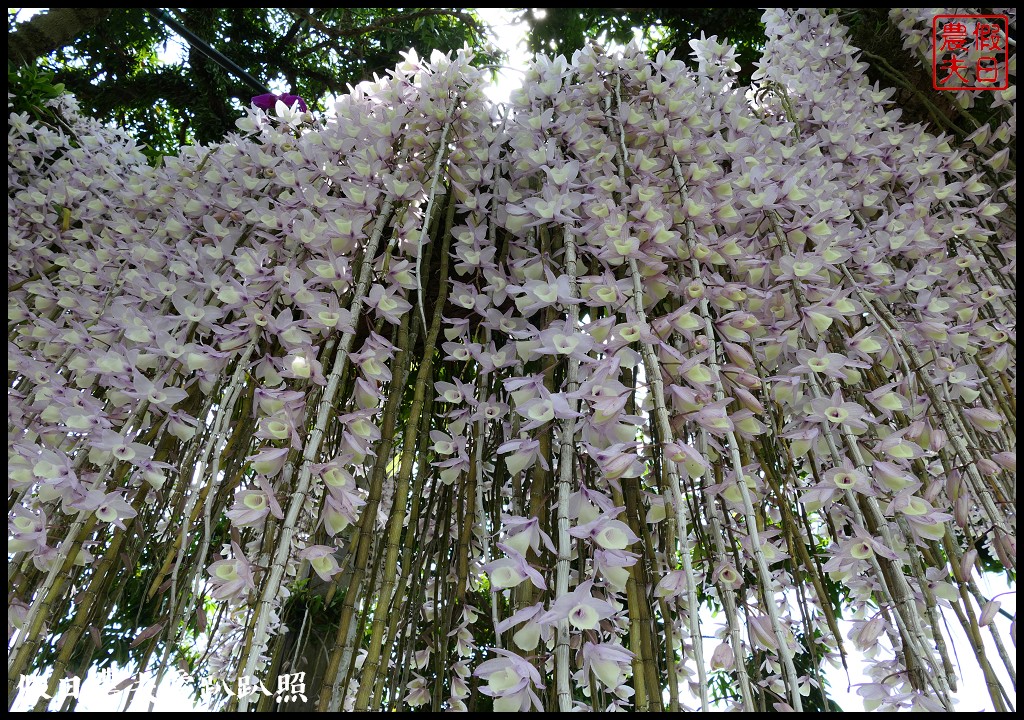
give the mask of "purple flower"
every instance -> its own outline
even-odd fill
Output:
[[[617,443],[602,450],[591,445],[586,445],[588,453],[599,466],[604,477],[610,479],[632,478],[641,476],[646,469],[644,463],[633,449],[633,444],[625,443]]]
[[[539,615],[543,614],[544,608],[541,602],[518,611],[498,624],[495,629],[498,633],[502,633],[516,625],[522,624],[521,628],[513,634],[513,640],[518,647],[524,650],[530,651],[536,648],[542,634],[546,636],[549,631],[538,624],[537,620]]]
[[[9,524],[10,535],[8,541],[8,552],[16,552],[33,551],[44,546],[46,542],[46,535],[47,519],[45,513],[35,514],[23,507],[16,507],[13,512],[13,517]]]
[[[723,669],[727,670],[733,667],[735,657],[733,651],[728,643],[723,642],[713,651],[710,663],[713,669]]]
[[[394,288],[386,288],[379,284],[374,284],[371,289],[366,300],[367,306],[376,309],[379,315],[384,317],[389,322],[396,325],[400,323],[401,316],[411,309],[412,305],[398,294]]]
[[[506,466],[509,472],[513,476],[532,466],[539,460],[543,469],[549,469],[545,458],[539,453],[539,441],[528,438],[522,438],[509,441],[500,446],[497,451],[498,455],[509,454],[505,459]]]
[[[297,103],[298,109],[302,112],[307,112],[308,109],[304,99],[299,96],[288,93],[278,95],[273,93],[267,93],[252,97],[252,104],[268,112],[274,110],[278,101],[281,101],[285,106],[290,108]]]
[[[844,371],[845,367],[855,367],[859,368],[868,367],[866,363],[852,360],[840,354],[828,352],[824,343],[820,343],[815,351],[799,349],[796,354],[801,364],[792,369],[794,373],[822,373],[837,379],[845,379],[846,375]]]
[[[624,591],[629,577],[628,567],[634,565],[640,559],[638,555],[623,550],[605,549],[596,549],[594,553],[594,567],[605,579],[614,590],[618,592]]]
[[[687,591],[686,578],[686,574],[680,570],[673,570],[667,572],[665,576],[660,580],[655,590],[655,596],[661,598],[672,598],[680,595]]]
[[[640,540],[623,521],[612,519],[612,515],[602,514],[595,519],[587,523],[579,525],[569,530],[569,534],[574,537],[590,539],[603,549],[608,550],[621,550]]]
[[[367,503],[356,493],[355,489],[341,488],[329,484],[330,491],[326,498],[324,508],[321,515],[322,521],[329,535],[333,536],[343,531],[347,527],[358,520],[360,507]]]

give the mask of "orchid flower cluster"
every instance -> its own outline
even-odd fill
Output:
[[[484,101],[485,76],[468,55],[408,56],[388,77],[354,87],[325,121],[277,98],[260,98],[223,143],[189,148],[153,168],[125,135],[79,115],[71,97],[54,101],[54,125],[12,115],[9,134],[9,677],[19,677],[41,652],[52,662],[50,695],[84,643],[106,639],[129,573],[150,626],[133,638],[162,676],[171,651],[204,634],[208,667],[220,677],[255,677],[280,664],[309,673],[316,709],[709,710],[715,677],[736,689],[719,703],[741,709],[801,710],[811,688],[823,695],[822,664],[862,653],[871,682],[860,689],[868,708],[952,710],[957,681],[944,608],[965,627],[997,709],[1006,709],[993,664],[1012,666],[997,605],[976,583],[984,559],[1015,573],[1015,183],[979,146],[903,123],[887,88],[872,87],[837,15],[767,11],[765,53],[751,88],[738,85],[734,49],[714,37],[692,40],[697,71],[671,55],[583,48],[570,58],[537,56],[507,109]],[[231,697],[228,710],[263,709],[254,698]],[[980,640],[983,628],[1000,650],[993,659]]]

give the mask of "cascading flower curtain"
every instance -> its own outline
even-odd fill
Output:
[[[958,662],[980,665],[995,709],[1011,709],[1012,649],[976,579],[993,566],[1015,577],[1015,180],[1009,160],[902,123],[885,88],[871,87],[836,15],[767,11],[765,56],[750,88],[737,86],[732,48],[710,37],[692,41],[698,70],[668,56],[584,48],[570,59],[537,57],[508,109],[484,101],[485,75],[465,57],[409,58],[384,80],[355,87],[324,123],[297,107],[253,108],[223,144],[188,148],[154,168],[124,135],[78,115],[73,98],[57,99],[51,124],[12,114],[9,132],[9,699],[37,662],[45,666],[51,696],[65,675],[84,675],[113,642],[130,643],[138,672],[180,669],[230,682],[306,672],[310,709],[559,710],[802,709],[825,696],[824,663],[864,662],[871,682],[858,688],[868,708],[954,709]],[[221,697],[229,710],[269,710],[273,696]],[[954,655],[946,622],[962,624],[971,646]]]

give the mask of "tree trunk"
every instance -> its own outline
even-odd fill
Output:
[[[31,64],[38,58],[71,43],[75,39],[103,22],[112,13],[112,8],[56,8],[35,16],[25,22],[19,23],[13,32],[9,34],[8,60],[17,63]]]

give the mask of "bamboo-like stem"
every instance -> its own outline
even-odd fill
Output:
[[[403,542],[399,548],[403,556],[403,561],[398,565],[402,570],[401,577],[397,579],[389,607],[388,623],[382,648],[392,648],[404,619],[406,626],[413,621],[409,614],[414,606],[410,600],[416,578],[413,578],[411,563],[405,560],[407,545]],[[430,409],[432,405],[431,393],[427,393],[424,398],[424,406],[420,413],[420,424],[417,432],[412,436],[416,438],[417,448],[415,452],[422,458],[426,455],[426,444],[432,419]],[[419,475],[409,495],[411,508],[407,515],[407,527],[413,529],[405,531],[407,538],[414,535],[419,517],[416,490],[423,487],[423,475]],[[382,691],[384,683],[389,677],[393,680],[398,676],[387,663],[379,663],[373,691],[380,700],[379,707],[383,701]],[[430,374],[422,384],[426,387],[432,387]],[[392,707],[394,704],[394,690],[389,697]],[[416,473],[424,469],[421,462],[416,468]],[[395,652],[401,657],[401,642]]]
[[[381,496],[383,477],[393,441],[393,426],[402,398],[400,394],[394,392],[388,399],[384,419],[384,426],[366,506],[363,508],[359,526],[357,545],[353,548],[354,564],[352,579],[347,590],[340,620],[334,649],[325,677],[329,679],[331,685],[326,685],[320,699],[320,711],[339,711],[343,699],[339,690],[344,679],[342,658],[353,656],[352,643],[354,639],[350,627],[355,610],[356,597],[364,576],[372,542],[372,529]],[[446,239],[450,236],[454,213],[454,204],[450,199],[441,237]],[[400,366],[407,367],[404,357]]]
[[[568,504],[574,475],[576,422],[574,416],[561,420],[558,474],[558,496],[556,520],[557,530],[557,546],[555,602],[569,592],[570,565],[572,556],[571,538],[569,534]],[[569,649],[569,618],[561,618],[556,625],[555,666],[557,700],[559,712],[569,712],[572,708],[572,694],[570,684]],[[563,234],[565,270],[569,280],[571,299],[579,298],[576,242],[570,228],[566,227]],[[571,355],[567,361],[566,384],[566,395],[571,412],[575,413],[577,401],[573,398],[578,388],[579,360]],[[574,331],[579,321],[579,306],[571,302],[568,306],[569,322]]]
[[[949,654],[941,627],[937,610],[938,602],[934,593],[926,582],[925,567],[918,547],[913,542],[907,542],[906,547],[914,577],[918,579],[919,588],[924,598],[924,608],[932,629],[932,639],[938,651],[947,683],[951,692],[955,692],[957,688],[957,681],[955,671],[949,658]],[[899,517],[897,523],[904,537],[912,539],[913,535],[905,518]]]
[[[195,464],[196,468],[205,467],[217,441],[223,435],[225,425],[232,415],[238,396],[242,389],[242,380],[247,370],[249,361],[259,338],[258,333],[250,341],[236,364],[235,370],[225,391],[226,398],[222,399],[206,443]],[[212,506],[222,475],[219,471],[219,464],[222,453],[217,453],[214,457],[209,474],[211,480],[207,487],[203,507],[203,538],[200,550],[196,556],[200,563],[205,558],[211,536]],[[177,599],[177,581],[183,558],[188,545],[185,538],[193,529],[192,523],[182,523],[181,531],[178,538],[178,552],[171,575],[171,606],[175,607]],[[188,500],[183,517],[191,517],[197,505],[201,492],[188,493]],[[186,485],[193,480],[189,478],[184,478]],[[183,631],[184,627],[177,629],[177,634]],[[198,588],[194,588],[195,594],[198,598]],[[272,306],[273,300],[267,307]],[[196,585],[199,579],[197,575]]]
[[[436,343],[441,325],[442,311],[446,303],[440,299],[435,304],[434,313],[424,343],[424,354],[416,377],[414,394],[403,439],[403,450],[388,525],[388,534],[386,540],[383,579],[378,602],[378,611],[374,613],[367,655],[363,663],[359,689],[355,702],[355,712],[361,712],[367,709],[382,651],[382,642],[387,618],[381,610],[381,604],[392,601],[392,596],[396,590],[396,571],[400,544],[416,450],[416,433],[423,407],[427,381],[432,372]],[[448,263],[448,238],[445,237],[442,251],[440,288],[444,289],[447,285]],[[421,307],[424,301],[420,298]]]
[[[939,673],[929,652],[916,608],[912,601],[912,594],[900,567],[894,567],[891,573],[884,572],[880,562],[873,553],[868,560],[891,600],[896,606],[896,621],[904,640],[904,650],[907,654],[907,663],[923,663],[930,671],[912,675],[915,685],[933,684],[943,706],[950,707],[949,692],[944,673]],[[884,542],[890,547],[897,546],[886,522],[873,497],[863,498],[863,502],[871,517],[871,524],[867,523],[860,514],[858,503],[850,490],[846,488],[844,495],[848,505],[862,525],[873,526],[882,534]],[[855,436],[845,423],[840,423],[840,433],[858,470],[868,472],[867,465]],[[842,464],[842,455],[836,443],[831,429],[826,427],[822,433],[827,443],[834,462],[838,466]],[[791,252],[786,238],[774,214],[768,213],[768,219],[780,246]],[[812,375],[809,385],[815,398],[825,397],[826,393],[820,388],[817,379]],[[799,284],[794,280],[793,287],[801,306],[806,307],[808,303]],[[839,390],[837,386],[831,388],[832,392]],[[919,582],[925,582],[924,578],[919,578]]]
[[[396,613],[394,619],[397,625],[406,620],[401,638],[406,645],[406,658],[415,652],[412,617],[419,612],[420,605],[414,601],[422,592],[428,577],[427,566],[438,540],[436,534],[426,543],[417,547],[415,572],[413,568],[413,549],[420,536],[419,528],[422,520],[425,527],[443,492],[430,492],[424,511],[420,512],[420,502],[429,474],[429,464],[426,450],[429,439],[427,432],[421,432],[419,439],[420,447],[418,452],[419,462],[416,473],[416,487],[412,495],[412,508],[409,521],[410,532],[406,534],[401,567],[408,568],[406,574],[411,577],[411,584],[406,595],[405,616],[401,617]],[[406,686],[410,666],[406,664],[401,667],[401,673],[392,673],[389,711],[394,709],[397,701],[395,688]],[[429,393],[423,415],[424,423],[432,417],[433,397]]]
[[[802,703],[793,656],[780,622],[777,609],[771,597],[772,577],[763,553],[758,526],[743,470],[743,466],[735,433],[731,429],[725,433],[738,488],[741,496],[745,522],[753,558],[764,596],[764,608],[771,623],[778,647],[778,656],[782,662],[790,703],[797,712],[802,711]],[[700,314],[703,320],[708,349],[710,371],[715,380],[715,399],[720,402],[725,396],[718,363],[717,341],[707,298],[702,296],[699,303]],[[694,232],[691,221],[686,222],[686,240],[690,250],[692,272],[695,278],[701,277],[700,267],[696,258]],[[687,197],[685,181],[677,157],[673,156],[672,167],[680,195],[680,201],[685,202]]]
[[[57,689],[73,654],[80,650],[79,641],[91,621],[107,612],[117,601],[117,594],[111,597],[108,593],[114,578],[112,571],[115,561],[121,560],[121,548],[128,534],[126,530],[113,530],[110,542],[98,566],[94,569],[87,588],[77,602],[77,609],[70,625],[62,634],[59,653],[53,665],[45,694],[41,696],[35,707],[36,712],[45,712],[51,698],[56,695]],[[131,504],[137,513],[143,512],[150,485],[144,483]],[[147,443],[152,442],[160,428],[154,425],[143,440]],[[158,450],[158,457],[165,457],[168,445],[165,441]],[[92,652],[87,652],[82,657],[87,666],[91,662]],[[128,469],[122,465],[121,474]],[[121,583],[119,591],[125,587]]]
[[[646,573],[645,557],[630,567],[625,587],[631,622],[629,634],[631,649],[635,656],[633,663],[634,673],[635,704],[638,712],[652,711],[662,712],[662,704],[659,690],[660,686],[652,637],[653,623],[652,614],[645,588],[650,586]],[[624,505],[626,509],[625,519],[631,530],[639,537],[643,535],[640,499],[638,495],[639,485],[634,482],[623,482],[621,492],[613,486],[612,495],[616,506]],[[673,686],[678,684],[669,682],[670,697]],[[676,687],[676,700],[678,703],[678,687]]]
[[[72,623],[62,636],[62,645],[53,665],[45,694],[40,696],[35,708],[35,712],[44,712],[49,704],[50,699],[56,695],[58,687],[73,654],[80,649],[78,643],[91,619],[98,616],[109,608],[109,600],[105,603],[101,599],[112,583],[114,575],[111,571],[115,563],[120,561],[120,549],[127,532],[118,530],[113,533],[110,546],[104,554],[100,563],[95,569],[89,583],[77,607]],[[141,488],[132,505],[137,511],[141,509],[150,486],[146,484]],[[86,653],[86,661],[91,661],[91,653]]]
[[[17,680],[24,672],[41,639],[41,632],[54,602],[59,597],[72,574],[71,570],[82,544],[82,534],[91,532],[97,520],[94,513],[79,511],[77,518],[68,528],[65,538],[58,549],[46,577],[36,590],[36,594],[23,623],[23,627],[9,650],[8,671],[9,675],[8,686],[9,708],[17,696]],[[130,427],[145,414],[149,401],[142,401],[125,422],[123,427]],[[98,476],[104,480],[119,461],[112,459],[105,464]],[[81,453],[76,460],[76,469],[85,462],[89,453]]]
[[[988,660],[987,653],[982,640],[979,626],[968,596],[972,596],[981,608],[986,600],[970,574],[970,570],[965,574],[962,567],[963,553],[948,526],[940,547],[936,544],[936,553],[944,552],[948,555],[950,568],[963,604],[962,610],[954,603],[954,609],[959,613],[958,618],[972,644],[976,658],[986,677],[986,682],[995,707],[999,707],[994,698],[1002,696],[1002,688]],[[1016,676],[1014,663],[1009,658],[995,623],[990,623],[989,627],[999,655],[1014,689],[1016,689]],[[933,566],[939,565],[933,558],[929,558]]]
[[[743,641],[735,596],[731,590],[719,582],[719,593],[726,616],[728,631],[734,656],[733,668],[736,673],[742,704],[742,710],[748,712],[754,711],[754,694],[744,660]],[[710,495],[705,494],[706,512],[711,528],[710,536],[712,540],[716,556],[720,561],[724,561],[727,554],[719,509]],[[707,440],[706,431],[701,431],[699,452],[706,455],[707,451]]]
[[[338,344],[338,352],[318,409],[316,424],[303,450],[299,480],[290,502],[276,550],[255,614],[255,626],[252,643],[242,668],[241,677],[253,676],[266,639],[271,607],[278,595],[288,557],[291,551],[291,540],[299,514],[306,500],[312,473],[311,466],[317,456],[341,377],[347,365],[348,356],[354,336],[354,332],[345,331]],[[364,259],[350,308],[353,316],[358,317],[362,309],[372,267],[370,260],[375,254],[380,240],[394,207],[393,201],[389,196],[385,201],[364,251]],[[251,701],[247,697],[239,699],[239,712],[246,712]]]
[[[451,596],[453,584],[437,577],[433,578],[434,604],[433,646],[435,653],[434,667],[435,681],[432,691],[432,711],[439,712],[441,708],[443,684],[446,674],[452,623],[452,617],[456,604]],[[452,537],[458,535],[452,531],[457,519],[462,498],[456,492],[446,493],[445,512],[438,517],[435,529],[441,540],[442,546],[435,558],[438,567],[451,567]],[[438,623],[439,613],[443,607],[443,612]]]
[[[680,548],[679,554],[687,587],[687,611],[694,658],[698,673],[698,691],[702,711],[708,711],[708,686],[701,639],[699,610],[690,552],[688,546],[688,523],[681,482],[675,463],[663,455],[663,466],[667,469],[669,484]],[[654,407],[654,421],[662,443],[668,443],[674,437],[668,417],[660,365],[656,354],[650,341],[645,339],[641,345],[645,371]],[[647,322],[640,274],[635,258],[628,257],[628,268],[632,282],[632,304],[639,323],[646,328]],[[625,183],[625,171],[627,156],[624,127],[619,123],[617,131],[617,145],[620,156],[619,165],[620,182]],[[617,105],[621,107],[620,78],[616,74],[615,97]],[[674,668],[669,675],[670,682],[676,682]]]
[[[667,470],[680,547],[680,556],[687,587],[687,613],[695,663],[698,671],[698,693],[700,697],[702,711],[708,711],[707,682],[700,628],[699,608],[688,541],[688,524],[685,501],[677,468],[672,460],[663,455],[664,466]],[[643,341],[642,353],[649,389],[654,405],[654,420],[662,443],[667,443],[674,437],[668,416],[659,361],[649,341]],[[628,264],[633,283],[633,305],[640,324],[647,325],[646,314],[643,304],[643,292],[638,268],[635,258],[629,257]],[[674,682],[674,670],[670,670],[670,682]]]
[[[836,640],[839,651],[845,657],[843,647],[842,634],[839,628],[831,602],[822,583],[820,575],[811,558],[805,543],[795,536],[790,544],[807,572],[814,588],[831,633]],[[796,519],[792,516],[792,512],[785,500],[782,488],[777,480],[772,477],[772,472],[765,472],[764,479],[778,499],[780,511],[785,525],[788,529],[796,529]],[[758,452],[755,444],[755,452],[763,468],[771,468],[769,460],[763,453]]]
[[[442,127],[440,139],[436,150],[427,203],[424,213],[423,225],[419,239],[416,261],[416,276],[418,296],[418,303],[421,317],[422,327],[427,329],[428,325],[425,316],[425,300],[421,272],[424,247],[429,231],[431,215],[436,195],[438,182],[440,175],[442,162],[447,148],[447,139],[451,126],[451,122],[445,122]]]
[[[982,477],[977,467],[976,458],[963,439],[966,432],[965,425],[938,392],[926,374],[919,369],[916,376],[934,408],[938,411],[940,422],[961,461],[965,464],[967,473],[973,490],[985,509],[988,519],[1008,537],[1015,535],[1005,524],[1004,514],[999,511],[992,497],[988,485]],[[911,368],[924,368],[924,362],[916,348],[910,343],[903,342],[898,333],[899,322],[884,304],[874,299],[867,299],[867,303],[882,321],[882,326],[891,337],[897,351],[905,355]],[[856,288],[856,283],[847,269],[842,268],[847,280]]]
[[[364,596],[364,612],[360,614],[357,625],[352,625],[353,631],[342,651],[348,659],[346,670],[343,676],[339,674],[340,682],[330,700],[332,704],[338,706],[335,712],[343,710],[356,673],[358,656],[356,649],[366,635],[366,630],[370,615],[369,608],[370,600],[376,595],[383,578],[381,577],[382,561],[385,548],[385,538],[375,533],[370,540],[373,560],[369,563],[369,575],[366,585],[367,591]],[[355,638],[361,639],[358,643]]]

